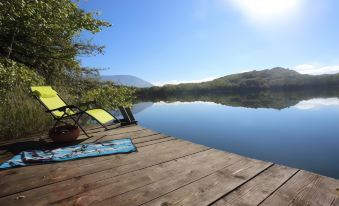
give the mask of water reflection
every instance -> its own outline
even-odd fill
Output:
[[[339,98],[335,97],[336,98],[316,98],[307,100],[303,100],[291,107],[303,110],[314,109],[318,109],[324,107],[339,107]],[[198,104],[213,105],[221,105],[221,104],[213,102],[201,101],[183,102],[179,101],[171,102],[160,101],[158,102],[142,102],[138,103],[133,106],[133,112],[136,114],[152,106],[156,106],[169,105],[173,106]],[[232,106],[230,105],[224,105],[227,106]]]
[[[153,102],[159,104],[168,103],[172,103],[174,105],[184,102],[213,103],[229,106],[237,107],[256,108],[265,108],[282,109],[294,106],[300,109],[306,109],[329,105],[337,105],[338,101],[339,93],[334,90],[325,90],[318,91],[320,90],[313,91],[308,90],[304,91],[294,91],[290,92],[282,91],[271,92],[267,91],[246,93],[226,94],[221,93],[199,94],[174,95],[170,95],[159,97],[155,97],[139,98],[139,102]],[[151,106],[150,104],[147,106]]]
[[[174,102],[170,102],[160,101],[158,102],[153,103],[155,107],[156,106],[167,105],[169,104],[174,106],[178,105],[176,106],[187,104],[185,105],[192,104],[199,104],[214,105],[219,104],[214,102],[200,101],[184,102],[178,101]]]
[[[308,100],[303,100],[301,101],[293,107],[304,110],[312,109],[315,109],[323,107],[336,106],[338,107],[339,105],[339,99],[337,98],[316,98]]]
[[[132,110],[133,114],[137,114],[145,110],[150,107],[155,103],[151,102],[140,102],[138,103],[133,105]]]
[[[339,164],[335,164],[339,156],[339,126],[339,96],[335,92],[331,93],[295,92],[291,93],[281,92],[274,93],[263,92],[247,94],[233,94],[187,95],[179,97],[169,96],[162,98],[153,98],[153,103],[148,98],[148,102],[136,104],[134,108],[138,111],[136,117],[140,125],[166,134],[211,147],[258,159],[307,170],[328,176],[339,178]]]

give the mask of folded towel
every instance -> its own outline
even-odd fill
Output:
[[[5,169],[9,168],[22,166],[26,166],[38,163],[45,163],[65,161],[70,160],[88,157],[100,156],[112,154],[124,153],[128,153],[137,151],[135,147],[130,138],[125,138],[123,139],[113,140],[99,143],[95,143],[81,144],[56,149],[52,150],[38,150],[24,151],[20,153],[4,163],[0,164],[0,169]]]

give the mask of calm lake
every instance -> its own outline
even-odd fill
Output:
[[[339,99],[335,97],[320,97],[303,99],[272,95],[253,100],[249,97],[226,97],[196,98],[190,98],[188,102],[184,99],[171,99],[170,101],[142,102],[135,105],[133,110],[140,125],[162,133],[177,137],[214,148],[239,154],[245,156],[307,170],[331,177],[339,178]]]

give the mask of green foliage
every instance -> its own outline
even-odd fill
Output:
[[[89,75],[99,71],[94,68],[82,68],[78,59],[79,55],[94,55],[103,53],[103,46],[94,45],[88,40],[79,37],[82,32],[89,32],[93,34],[100,32],[103,27],[109,27],[110,23],[100,20],[96,12],[87,12],[78,7],[78,1],[68,0],[0,0],[0,7],[0,104],[0,137],[16,137],[46,129],[50,127],[51,119],[44,111],[39,103],[30,96],[29,87],[33,85],[52,85],[65,100],[69,103],[77,103],[84,99],[95,99],[107,109],[115,108],[119,105],[131,103],[134,90],[123,87],[117,87],[108,83],[100,82],[98,78],[93,78]]]
[[[89,55],[103,52],[103,47],[92,45],[88,40],[82,40],[76,37],[85,30],[94,34],[100,31],[102,27],[110,26],[109,23],[95,18],[96,13],[88,13],[78,7],[76,2],[69,0],[1,0],[0,5],[0,55],[9,58],[33,68],[41,75],[46,78],[48,83],[61,83],[71,75],[81,75],[81,69],[76,57],[79,55]]]
[[[8,96],[7,94],[18,88],[26,88],[27,92],[30,86],[35,85],[43,85],[45,82],[44,78],[40,76],[35,72],[26,66],[22,64],[9,60],[0,57],[0,102],[3,102],[2,103],[6,100]]]
[[[46,128],[50,128],[52,124],[52,120],[51,116],[47,115],[41,107],[23,88],[15,87],[10,93],[6,93],[4,97],[7,101],[1,103],[0,110],[0,138],[5,138],[24,137],[29,134],[34,133],[45,130]]]
[[[100,87],[88,91],[84,96],[83,99],[84,102],[88,101],[92,101],[94,100],[102,107],[108,110],[115,109],[119,107],[117,106],[131,106],[131,104],[134,99],[134,90],[130,88],[124,87],[119,87],[111,85],[108,85]]]
[[[30,95],[29,91],[29,87],[33,85],[45,85],[45,79],[31,69],[24,65],[4,58],[0,58],[0,104],[1,102],[0,111],[0,137],[5,138],[16,137],[35,132],[40,131],[50,125],[51,121],[50,117],[46,116],[41,108]]]

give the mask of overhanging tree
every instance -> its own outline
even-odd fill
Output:
[[[0,55],[7,58],[26,65],[30,68],[34,68],[39,74],[46,78],[48,83],[55,83],[59,80],[74,75],[80,75],[83,70],[76,58],[78,55],[90,55],[103,52],[103,47],[94,45],[89,40],[80,40],[79,34],[84,31],[95,33],[99,32],[101,28],[110,26],[110,23],[97,19],[97,14],[88,12],[80,9],[77,2],[69,0],[2,0],[0,3]]]

